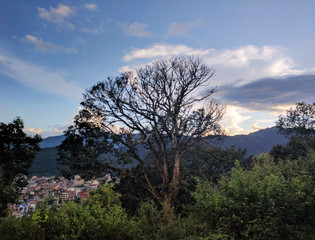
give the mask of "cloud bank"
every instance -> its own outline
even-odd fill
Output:
[[[272,76],[282,76],[303,74],[306,70],[297,69],[293,59],[286,55],[285,50],[280,47],[274,46],[265,46],[259,47],[251,45],[230,49],[217,50],[215,49],[195,49],[182,44],[155,44],[144,48],[138,49],[134,49],[129,53],[123,56],[123,62],[131,62],[137,60],[141,60],[145,63],[152,60],[170,57],[185,56],[197,56],[202,58],[206,64],[216,69],[216,75],[214,79],[215,85],[223,85],[229,83],[234,83],[243,84],[260,78]],[[128,69],[126,65],[122,69]]]
[[[314,96],[315,90],[315,75],[300,75],[296,76],[290,76],[278,78],[262,78],[240,86],[232,85],[221,86],[219,89],[220,98],[224,99],[225,101],[232,102],[252,110],[276,111],[277,109],[281,111],[284,109],[278,109],[278,105],[294,104],[300,101],[313,102],[315,98]]]

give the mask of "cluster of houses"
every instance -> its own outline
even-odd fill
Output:
[[[74,179],[68,180],[63,177],[57,177],[53,176],[47,177],[41,177],[33,176],[27,179],[28,185],[22,189],[22,191],[18,203],[10,204],[10,213],[15,216],[20,217],[25,216],[32,213],[41,202],[42,204],[45,200],[49,205],[60,205],[66,201],[72,200],[83,201],[88,197],[88,193],[93,189],[97,188],[101,185],[112,180],[110,174],[104,175],[104,177],[87,181],[83,180],[80,176],[76,175]]]

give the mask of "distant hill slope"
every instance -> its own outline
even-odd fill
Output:
[[[56,146],[51,148],[44,148],[40,151],[37,154],[35,158],[32,163],[30,170],[30,175],[45,176],[49,176],[53,175],[55,176],[59,176],[61,175],[58,169],[59,165],[56,160],[58,157]]]
[[[45,138],[44,138],[40,144],[40,147],[43,148],[49,148],[59,146],[65,138],[64,134],[59,136],[53,136]]]
[[[247,135],[243,135],[227,136],[223,138],[222,147],[228,147],[232,145],[236,145],[238,147],[247,149],[247,153],[250,155],[256,155],[270,151],[274,145],[280,144],[284,144],[289,140],[282,135],[278,133],[278,129],[276,127],[272,127],[272,128],[263,129],[256,132],[251,133]]]
[[[230,145],[235,145],[238,147],[247,149],[248,155],[256,155],[270,151],[273,146],[277,144],[285,144],[288,140],[282,135],[278,134],[278,130],[274,127],[265,129],[246,135],[225,136],[219,144],[224,148],[232,146]],[[61,136],[57,136],[45,138],[40,145],[42,149],[37,155],[32,164],[30,171],[30,175],[40,175],[38,176],[47,175],[60,175],[58,168],[58,164],[56,160],[58,156],[56,147],[60,145],[65,138],[62,134]]]

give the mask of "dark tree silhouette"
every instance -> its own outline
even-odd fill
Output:
[[[85,179],[89,179],[93,177],[98,177],[102,175],[106,169],[106,166],[100,159],[103,154],[109,152],[111,145],[108,140],[108,133],[101,130],[101,125],[97,123],[97,120],[92,116],[90,111],[83,109],[79,113],[74,120],[74,125],[69,127],[65,132],[66,137],[60,146],[57,147],[59,157],[57,160],[60,164],[66,166],[60,169],[63,176],[69,179],[77,174]]]
[[[21,187],[25,186],[26,183],[23,178],[18,178],[18,175],[21,174],[28,175],[28,171],[31,165],[32,161],[36,155],[36,153],[40,150],[39,143],[43,139],[38,135],[33,136],[35,137],[28,136],[23,132],[24,124],[22,119],[18,117],[11,123],[6,124],[2,122],[0,124],[0,165],[2,170],[2,174],[0,177],[0,196],[1,194],[0,201],[1,215],[6,208],[7,202],[14,201]]]
[[[309,104],[305,102],[298,102],[295,109],[288,110],[286,115],[280,115],[278,121],[276,122],[276,126],[282,134],[289,136],[295,135],[302,138],[315,137],[315,103]]]
[[[210,98],[216,90],[214,87],[209,89],[209,81],[213,76],[214,70],[203,64],[199,58],[174,58],[167,61],[157,61],[138,69],[135,75],[131,73],[125,73],[115,79],[109,78],[105,81],[98,83],[86,92],[82,106],[93,116],[95,124],[98,124],[100,132],[111,134],[113,146],[112,151],[116,157],[110,161],[102,161],[102,165],[106,168],[117,172],[123,177],[129,177],[146,189],[164,208],[164,214],[167,221],[171,221],[174,217],[174,202],[180,190],[182,178],[183,154],[196,142],[209,135],[218,135],[222,133],[219,123],[224,113],[224,107],[217,101]],[[142,177],[135,176],[123,166],[131,161],[138,163]],[[158,184],[152,182],[148,173],[153,166],[156,170],[160,180]],[[197,93],[199,89],[204,91]],[[144,152],[148,154],[140,154]]]

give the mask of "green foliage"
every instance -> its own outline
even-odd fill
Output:
[[[142,203],[138,211],[139,219],[139,225],[142,232],[148,239],[154,239],[156,234],[161,228],[163,224],[163,217],[162,213],[157,207],[153,201],[151,201],[153,200]]]
[[[165,223],[165,219],[163,215],[163,211],[157,207],[153,200],[151,200],[142,203],[138,211],[139,221],[139,227],[144,239],[168,240],[187,239],[198,239],[198,232],[194,231],[193,226],[191,223],[189,218],[182,218],[179,216],[169,223]]]
[[[134,219],[129,217],[121,206],[119,199],[119,195],[113,191],[109,185],[105,185],[99,189],[92,191],[91,195],[86,204],[81,205],[74,202],[70,202],[64,205],[59,210],[51,209],[47,210],[48,219],[46,223],[45,232],[47,239],[104,239],[138,239],[139,237],[138,223]]]
[[[289,159],[292,160],[297,160],[298,158],[305,157],[312,151],[315,151],[315,138],[311,138],[305,139],[299,137],[293,136],[292,136],[289,141],[286,145],[274,145],[270,152],[270,155],[273,156],[276,162]]]
[[[299,160],[299,163],[285,162],[277,165],[269,155],[262,155],[256,159],[256,162],[252,170],[247,170],[243,168],[237,163],[236,167],[232,170],[231,177],[225,177],[220,180],[218,186],[208,182],[200,182],[195,193],[193,195],[196,201],[194,216],[200,224],[200,229],[204,234],[208,231],[230,235],[237,239],[308,239],[309,232],[305,229],[312,229],[314,222],[314,216],[313,211],[315,206],[314,193],[314,173],[315,155]]]
[[[111,189],[114,187],[112,185],[107,183],[103,186],[99,188],[93,190],[89,192],[89,197],[87,200],[86,204],[91,205],[98,205],[104,208],[104,207],[109,208],[115,205],[120,206],[121,204],[120,197],[122,196]]]
[[[40,150],[38,143],[43,139],[38,135],[33,136],[35,137],[28,136],[23,132],[24,124],[22,118],[15,118],[12,123],[5,124],[1,122],[0,125],[0,165],[2,168],[4,179],[7,179],[9,181],[13,181],[14,177],[18,174],[23,174],[27,175],[33,158],[36,156],[36,152]]]
[[[85,206],[79,205],[75,203],[69,203],[64,205],[55,217],[58,219],[57,222],[62,223],[62,229],[59,233],[66,239],[98,239],[102,238],[119,239],[123,239],[122,236],[128,234],[128,230],[133,230],[128,228],[129,221],[124,213],[122,208],[116,205],[112,206],[109,210],[96,205],[94,206]]]
[[[111,145],[108,141],[108,134],[101,129],[97,122],[100,119],[96,119],[89,110],[83,109],[79,113],[74,120],[74,125],[69,127],[65,132],[66,137],[60,146],[57,147],[59,157],[56,161],[62,165],[61,172],[63,176],[70,179],[75,175],[80,175],[83,179],[88,179],[99,176],[104,172],[106,168],[101,160],[102,156],[110,150]]]
[[[9,208],[8,210],[7,205],[9,202],[14,202],[18,196],[18,191],[15,191],[15,189],[14,185],[6,180],[0,175],[0,216],[8,216],[9,212]]]
[[[17,217],[12,216],[10,217],[0,218],[0,232],[1,240],[40,240],[44,239],[43,237],[43,233],[34,223],[31,217],[15,218]]]
[[[26,182],[24,178],[19,176],[22,174],[27,175],[32,161],[36,154],[40,149],[38,145],[42,138],[38,135],[33,136],[35,137],[28,136],[23,132],[24,124],[22,118],[17,118],[13,120],[13,122],[7,124],[0,122],[0,168],[2,173],[0,176],[0,216],[6,216],[7,212],[7,203],[15,201],[19,193],[20,189],[26,185]]]
[[[136,214],[139,208],[142,203],[147,201],[153,199],[153,198],[149,191],[142,186],[136,183],[133,179],[126,177],[122,177],[119,183],[114,185],[113,188],[115,191],[121,194],[121,199],[122,205],[126,210],[130,214]],[[161,180],[159,175],[156,169],[151,167],[147,167],[146,169],[149,177],[153,185],[157,186],[161,184]],[[126,171],[134,176],[140,179],[144,180],[143,172],[139,164]]]
[[[235,144],[225,149],[219,146],[210,146],[196,145],[188,153],[186,157],[188,162],[187,170],[189,174],[195,177],[197,176],[206,179],[210,181],[217,182],[220,177],[220,175],[229,173],[234,165],[235,161],[239,161],[243,167],[250,167],[252,160],[252,156],[247,156],[246,149],[236,148]]]
[[[207,237],[202,237],[198,239],[200,240],[233,240],[234,238],[226,234],[222,234],[220,233],[218,234],[211,234],[211,235]]]
[[[138,222],[133,218],[128,216],[125,211],[121,206],[118,195],[108,186],[105,186],[100,189],[93,191],[92,197],[87,204],[80,204],[73,202],[69,202],[58,208],[52,207],[39,209],[30,217],[26,217],[18,219],[14,217],[0,218],[0,232],[1,240],[18,239],[59,240],[63,239],[70,240],[84,240],[89,239],[93,240],[110,239],[116,240],[127,239],[143,239],[139,227]]]

